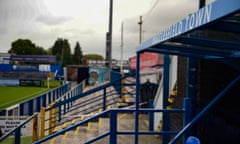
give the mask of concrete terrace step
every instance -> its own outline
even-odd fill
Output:
[[[79,126],[75,129],[67,132],[62,135],[58,136],[55,138],[43,144],[71,144],[69,143],[76,144],[82,144],[87,141],[99,135],[109,131],[110,127],[109,125],[109,121],[110,121],[108,117],[102,117],[95,121],[90,122],[85,126]],[[117,127],[118,131],[134,131],[135,121],[134,117],[135,118],[134,114],[128,113],[121,113],[119,114],[118,115],[118,125]],[[155,136],[149,135],[139,135],[139,144],[158,144],[160,143],[160,139]],[[148,131],[148,114],[140,114],[139,117],[139,131]],[[134,136],[132,135],[119,135],[118,137],[117,144],[130,144],[134,143]],[[109,142],[109,136],[95,142],[93,143],[96,144],[108,144]]]
[[[108,117],[103,117],[90,122],[87,125],[79,126],[75,129],[67,132],[62,135],[58,136],[51,140],[43,144],[82,144],[87,141],[110,130],[109,121],[110,121]],[[71,125],[75,123],[83,120],[88,117],[90,117],[99,112],[101,112],[102,105],[99,99],[99,105],[96,101],[93,105],[87,104],[86,106],[77,108],[63,116],[62,121],[58,124],[60,124],[56,130],[60,130]],[[107,98],[108,109],[109,108],[127,107],[128,106],[135,101],[135,95],[131,95],[127,94],[125,95],[129,102],[122,102],[119,96],[113,87],[108,87],[106,91],[111,93],[116,93],[116,95],[111,96]],[[133,131],[135,126],[135,118],[134,114],[130,113],[119,113],[118,116],[118,125],[117,127],[118,131]],[[160,144],[161,140],[155,136],[149,135],[139,135],[139,144]],[[139,114],[139,131],[148,131],[148,114]],[[134,135],[118,135],[117,144],[130,144],[134,143]],[[85,102],[90,100],[103,93],[103,91],[99,91],[90,95],[85,98],[75,101],[72,105],[78,105]],[[95,142],[92,144],[109,144],[109,136],[106,137]],[[136,88],[133,86],[126,89],[129,93]],[[87,87],[84,91],[94,88],[95,87]],[[126,83],[134,81],[132,78],[131,81],[126,81]],[[93,109],[94,107],[95,111],[87,111]]]
[[[92,112],[96,113],[103,105],[103,101],[102,96],[98,98],[96,98],[100,95],[103,95],[103,91],[98,91],[100,92],[97,92],[75,101],[69,111],[66,115],[62,117],[62,122],[69,121],[69,117],[77,115],[84,115]],[[122,100],[120,98],[120,97],[117,92],[114,92],[115,94],[111,96],[108,96],[106,102],[107,100],[106,104],[109,106],[118,108],[116,107],[118,107],[117,103]],[[111,91],[115,89],[112,87],[111,87],[107,89],[107,91],[111,90]],[[95,102],[90,102],[94,100],[95,99],[96,99]]]

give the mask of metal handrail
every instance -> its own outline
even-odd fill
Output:
[[[136,112],[136,109],[113,109],[106,110],[102,112],[98,113],[91,117],[85,119],[81,121],[66,128],[56,132],[37,141],[32,144],[39,144],[43,142],[47,141],[70,130],[72,130],[76,128],[81,125],[83,125],[91,121],[107,115],[108,114],[110,114],[110,121],[112,120],[116,120],[117,118],[117,113],[132,113]],[[111,138],[111,134],[119,135],[118,134],[132,135],[136,133],[133,130],[132,132],[126,131],[117,131],[117,128],[113,128],[115,129],[110,129],[110,131],[108,132],[106,132],[86,142],[87,143],[91,143],[98,140],[102,138],[110,135]],[[158,112],[175,113],[182,113],[185,111],[182,109],[150,109],[144,108],[146,109],[139,109],[140,112]],[[148,132],[138,132],[139,134],[146,135],[146,134],[149,135],[157,134],[162,135],[170,135],[177,134],[177,131],[157,132],[150,131]],[[115,137],[114,135],[113,137]]]
[[[38,114],[36,113],[34,114],[26,119],[26,120],[19,124],[19,125],[8,132],[1,137],[0,138],[0,142],[1,142],[14,133],[15,133],[15,140],[16,138],[19,140],[17,141],[20,141],[20,133],[17,133],[21,128],[22,127],[27,123],[33,119],[33,118],[37,117]],[[18,137],[19,135],[19,138],[17,138]]]
[[[204,114],[220,100],[228,91],[230,89],[239,81],[240,81],[240,75],[237,77],[226,86],[212,101],[205,107],[204,107],[202,111],[197,115],[182,129],[169,143],[169,144],[173,144],[178,140],[186,133],[188,129],[192,127]]]

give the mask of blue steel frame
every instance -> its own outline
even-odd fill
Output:
[[[4,140],[10,136],[14,135],[14,144],[20,144],[21,142],[21,128],[22,128],[27,124],[34,118],[38,116],[38,114],[36,113],[26,119],[25,121],[20,124],[16,127],[14,128],[10,131],[6,133],[2,136],[0,138],[0,142],[4,141]]]
[[[44,107],[60,97],[70,89],[70,84],[65,84],[61,86],[50,91],[40,95],[36,97],[29,100],[24,101],[19,104],[20,110],[20,115],[26,115],[30,116],[34,114],[36,112],[40,112],[41,107]]]
[[[136,98],[135,109],[126,111],[130,111],[135,112],[135,132],[116,132],[116,125],[117,121],[116,118],[117,112],[123,110],[109,110],[102,112],[104,113],[111,112],[111,121],[112,125],[110,133],[104,134],[94,139],[98,139],[110,134],[110,143],[117,143],[116,134],[134,134],[135,144],[138,144],[138,135],[143,133],[138,130],[138,116],[139,112],[144,110],[139,109],[139,90],[140,84],[139,80],[140,64],[140,54],[145,51],[165,54],[164,59],[164,93],[163,104],[166,109],[166,100],[169,94],[169,86],[168,88],[169,80],[169,55],[173,55],[186,56],[193,59],[188,63],[187,84],[187,95],[184,101],[184,108],[178,111],[184,112],[184,124],[185,126],[170,143],[176,142],[182,135],[186,134],[186,131],[213,105],[240,79],[239,76],[232,82],[221,92],[216,97],[207,107],[205,107],[201,113],[192,119],[192,100],[195,96],[196,92],[196,71],[196,63],[194,62],[196,58],[207,59],[217,59],[222,60],[225,58],[240,58],[240,43],[237,41],[231,41],[222,39],[207,37],[203,34],[200,33],[205,30],[211,30],[227,32],[235,34],[240,32],[239,23],[239,18],[236,14],[240,11],[240,0],[218,0],[206,6],[194,13],[189,15],[188,17],[177,23],[141,44],[137,49],[136,78]],[[172,110],[156,110],[152,109],[146,111],[155,112],[159,111],[164,112],[164,121],[163,130],[169,130],[169,123],[167,123],[168,117],[168,113]],[[167,143],[168,136],[162,132],[163,136],[163,143]],[[63,131],[53,134],[56,135],[74,127],[76,126],[74,125]],[[43,139],[50,139],[53,135]]]
[[[192,126],[196,122],[220,99],[224,96],[224,94],[240,80],[240,75],[238,76],[223,89],[200,113],[193,118],[192,113],[193,107],[191,102],[195,95],[196,87],[191,87],[196,85],[195,72],[196,64],[193,60],[197,58],[208,59],[218,59],[227,63],[238,70],[240,69],[234,64],[229,63],[225,58],[240,58],[240,45],[239,40],[240,24],[240,20],[239,16],[240,12],[240,0],[218,0],[204,7],[198,11],[190,15],[186,18],[143,43],[137,48],[136,77],[136,96],[135,109],[112,109],[104,111],[92,117],[75,124],[63,130],[59,131],[40,140],[34,143],[37,144],[46,141],[69,130],[73,129],[82,124],[110,113],[110,118],[111,126],[110,131],[103,134],[85,143],[91,143],[106,136],[110,135],[110,143],[113,144],[117,143],[117,134],[133,134],[134,136],[135,144],[138,144],[138,134],[163,134],[163,144],[167,143],[169,134],[177,134],[169,143],[172,144],[177,142]],[[140,54],[146,51],[165,54],[164,59],[164,96],[163,101],[164,109],[160,110],[156,109],[140,109],[139,106],[140,68]],[[184,100],[184,109],[175,109],[169,110],[165,109],[166,105],[166,100],[169,94],[169,55],[187,56],[189,58],[195,58],[190,61],[189,60],[187,72],[187,95]],[[139,132],[138,125],[139,121],[138,116],[140,112],[164,112],[163,132]],[[117,131],[116,124],[117,126],[117,114],[120,112],[131,112],[135,113],[135,128],[133,132]],[[179,132],[164,131],[169,129],[168,116],[169,112],[179,112],[184,113],[184,128]],[[217,39],[220,37],[207,37],[201,33],[206,29],[210,34],[211,30],[224,32],[236,35],[237,40],[221,39]],[[191,77],[192,73],[194,77]]]
[[[139,58],[139,53],[148,52],[160,53],[165,54],[164,59],[164,72],[163,105],[165,100],[169,94],[165,91],[169,91],[168,85],[169,77],[168,73],[169,69],[169,62],[167,58],[170,55],[187,56],[187,73],[186,96],[184,99],[184,127],[170,143],[173,144],[183,135],[188,136],[188,132],[191,127],[198,119],[204,115],[207,110],[215,104],[234,84],[240,80],[239,76],[234,80],[221,92],[195,117],[192,114],[195,110],[192,103],[196,97],[196,70],[197,64],[196,62],[198,58],[203,59],[218,59],[239,70],[238,66],[229,62],[225,58],[240,58],[240,52],[239,34],[240,30],[240,0],[218,0],[189,15],[188,17],[164,30],[158,34],[144,42],[136,48],[137,56]],[[167,130],[169,126],[165,119],[168,119],[168,115],[163,114],[163,130]],[[228,34],[234,37],[230,40],[228,38],[224,39],[225,35],[229,35]],[[209,34],[212,32],[218,32],[220,36],[216,36]],[[167,137],[163,136],[163,143],[167,143]],[[139,80],[139,74],[136,74],[137,80]],[[137,66],[139,66],[140,61],[137,61]],[[137,84],[136,89],[138,92],[139,88]],[[137,67],[137,73],[139,73],[139,67]],[[135,144],[139,143],[136,140]],[[203,33],[207,31],[207,34]]]
[[[83,125],[91,121],[101,117],[105,117],[105,116],[110,114],[110,131],[104,133],[84,143],[86,144],[90,144],[98,140],[107,136],[111,136],[109,140],[111,144],[116,144],[117,142],[117,135],[134,135],[138,137],[139,133],[141,135],[170,135],[177,134],[177,131],[157,132],[152,131],[146,132],[140,132],[136,133],[136,131],[118,131],[117,128],[117,124],[118,122],[117,117],[118,113],[135,113],[136,115],[136,109],[109,109],[97,114],[92,117],[86,118],[86,119],[68,127],[62,130],[56,132],[37,141],[32,144],[39,144],[47,141],[59,135],[63,134],[68,131],[76,128],[81,125]],[[185,111],[180,109],[163,110],[165,109],[160,110],[154,109],[148,109],[144,108],[146,109],[139,109],[138,113],[139,112],[153,112],[151,113],[158,112],[170,113],[173,112],[182,113]],[[135,143],[139,141],[137,140],[136,140]]]

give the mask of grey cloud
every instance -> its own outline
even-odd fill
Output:
[[[0,3],[0,21],[16,22],[27,23],[25,22],[35,21],[43,23],[47,25],[61,24],[62,23],[72,19],[73,18],[67,17],[57,17],[53,16],[47,11],[45,6],[41,1],[35,0],[1,0]]]
[[[0,5],[0,14],[1,20],[10,21],[26,21],[31,20],[39,13],[39,9],[35,7],[37,7],[38,3],[35,2],[37,1],[31,0],[1,0]]]
[[[171,1],[159,0],[159,2],[156,6],[151,13],[147,13],[142,15],[143,17],[143,22],[142,27],[144,38],[148,39],[152,36],[165,29],[186,17],[189,14],[197,10],[198,2],[194,2],[191,0]],[[139,35],[139,25],[136,23],[139,21],[139,17],[134,17],[126,20],[125,29],[126,33],[130,33],[133,35]]]
[[[76,35],[81,35],[82,36],[87,35],[85,36],[94,35],[96,32],[94,30],[90,29],[85,29],[81,30],[77,28],[72,28],[64,30],[64,33],[72,33]]]
[[[38,22],[48,25],[54,25],[59,24],[72,20],[72,18],[70,17],[56,17],[48,15],[40,15],[34,20],[37,22]]]
[[[5,28],[1,28],[0,26],[0,35],[6,34],[7,33],[7,29]]]

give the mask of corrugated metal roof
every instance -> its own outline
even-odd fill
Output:
[[[177,23],[162,31],[153,37],[144,42],[138,46],[136,51],[139,52],[147,51],[151,52],[155,52],[172,55],[178,55],[190,57],[211,58],[233,58],[240,57],[240,0],[216,0],[216,1],[208,5],[189,15]]]

